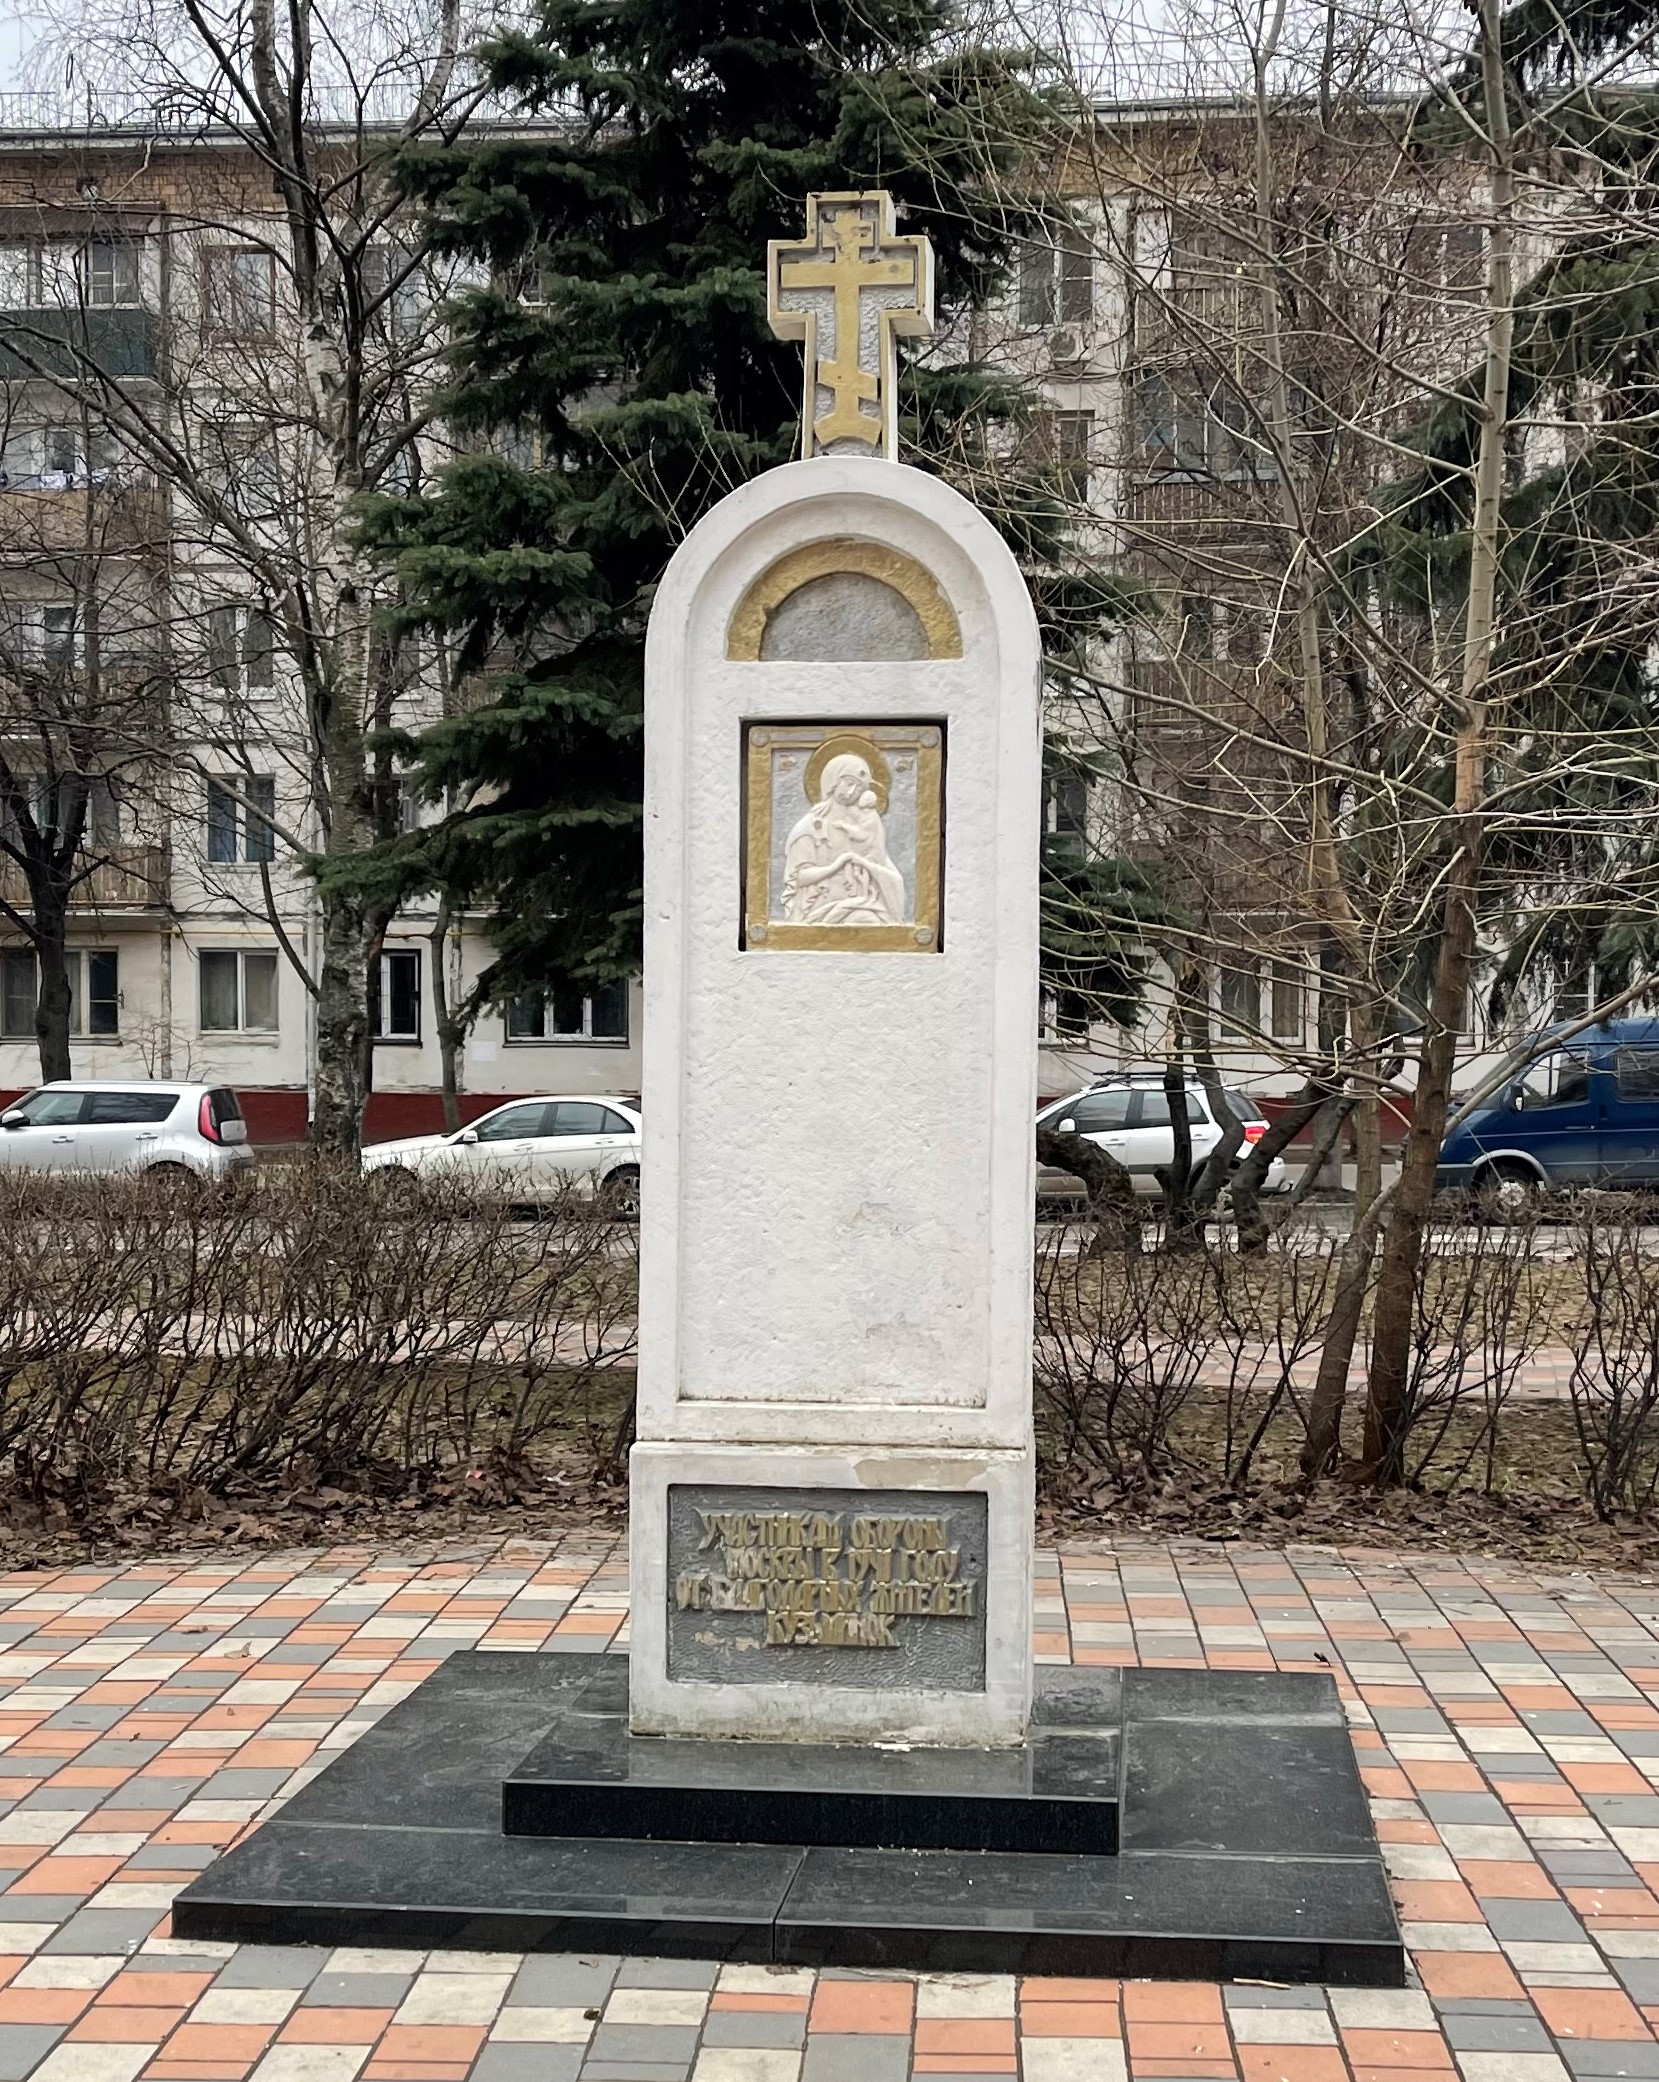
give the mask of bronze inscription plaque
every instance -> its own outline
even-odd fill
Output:
[[[672,1486],[669,1491],[668,1671],[678,1681],[769,1683],[813,1681],[879,1689],[983,1689],[985,1672],[986,1497],[971,1493]]]

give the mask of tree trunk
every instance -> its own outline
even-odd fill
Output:
[[[1364,1308],[1383,1203],[1380,1198],[1368,1207],[1355,1206],[1354,1224],[1340,1256],[1337,1289],[1324,1330],[1319,1367],[1311,1399],[1300,1464],[1303,1477],[1313,1481],[1336,1463],[1340,1447],[1340,1433],[1352,1357]]]
[[[34,950],[37,963],[38,985],[35,1025],[42,1082],[71,1078],[70,1039],[71,997],[66,948],[66,900],[62,890],[42,888],[38,882],[31,890]]]
[[[1338,1092],[1329,1098],[1314,1116],[1307,1163],[1300,1178],[1289,1194],[1289,1205],[1294,1208],[1302,1205],[1328,1172],[1343,1131],[1356,1108],[1354,1094]]]
[[[1326,1470],[1336,1459],[1347,1386],[1374,1258],[1377,1230],[1385,1205],[1382,1192],[1377,1080],[1380,1018],[1375,998],[1357,995],[1348,1012],[1351,1059],[1359,1066],[1353,1109],[1356,1174],[1353,1225],[1340,1257],[1337,1292],[1323,1332],[1320,1359],[1301,1459],[1303,1474],[1311,1479]]]
[[[453,917],[448,895],[440,894],[435,921],[429,937],[433,1015],[439,1050],[443,1115],[446,1132],[454,1133],[462,1126],[458,1097],[458,1059],[467,1032],[465,1023],[453,1018],[449,999],[445,957],[446,942]]]
[[[1200,1220],[1210,1216],[1230,1175],[1234,1159],[1244,1140],[1244,1124],[1225,1097],[1224,1086],[1211,1049],[1207,1011],[1202,1018],[1189,1019],[1188,1032],[1194,1063],[1214,1121],[1222,1128],[1222,1139],[1210,1152],[1190,1187],[1191,1210]]]
[[[1062,1134],[1039,1128],[1036,1137],[1037,1161],[1065,1171],[1080,1179],[1086,1188],[1088,1212],[1096,1231],[1084,1256],[1101,1257],[1111,1248],[1131,1255],[1140,1252],[1140,1216],[1129,1171],[1088,1138],[1075,1134]]]
[[[1240,1253],[1252,1253],[1265,1249],[1270,1235],[1261,1211],[1260,1190],[1272,1163],[1333,1097],[1332,1087],[1326,1080],[1310,1079],[1242,1159],[1232,1178],[1230,1192],[1237,1230],[1237,1248]]]
[[[311,1141],[317,1152],[354,1161],[360,1151],[363,1117],[372,1083],[372,1035],[370,1013],[370,966],[391,912],[378,906],[372,912],[348,878],[331,875],[333,863],[355,863],[377,839],[365,725],[370,711],[372,576],[347,554],[327,574],[335,635],[320,696],[322,769],[326,790],[326,818],[319,878],[322,955],[316,1007],[315,1102]],[[347,488],[336,484],[332,495],[343,503]]]
[[[322,955],[316,1009],[315,1100],[311,1136],[312,1145],[318,1152],[353,1159],[360,1149],[362,1122],[370,1086],[371,1042],[368,1011],[368,946],[361,906],[342,893],[325,891],[322,900]]]
[[[1154,1172],[1162,1188],[1165,1217],[1165,1248],[1174,1252],[1193,1248],[1199,1240],[1202,1222],[1195,1222],[1190,1195],[1192,1168],[1191,1130],[1186,1101],[1186,1077],[1180,1015],[1177,1009],[1173,1052],[1166,1060],[1162,1083],[1172,1130],[1172,1154],[1169,1166]]]
[[[1492,224],[1488,260],[1486,352],[1475,475],[1451,828],[1453,853],[1446,877],[1433,992],[1419,1057],[1413,1116],[1384,1240],[1377,1288],[1363,1458],[1372,1480],[1380,1485],[1399,1480],[1407,1421],[1409,1360],[1418,1268],[1449,1105],[1452,1076],[1476,949],[1478,893],[1485,834],[1489,683],[1496,619],[1502,496],[1513,338],[1512,227],[1513,193],[1500,0],[1479,0],[1484,113],[1492,159]]]

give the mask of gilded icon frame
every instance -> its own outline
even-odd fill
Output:
[[[754,952],[831,951],[931,954],[943,951],[945,724],[934,718],[919,720],[851,720],[747,721],[742,726],[742,783],[745,808],[739,945]],[[897,866],[910,896],[910,918],[896,924],[795,922],[780,916],[779,847],[788,837],[789,823],[777,813],[780,792],[788,793],[784,761],[800,762],[799,802],[810,805],[813,777],[836,752],[853,752],[871,767],[879,811],[886,818],[896,776],[912,782],[913,848]]]

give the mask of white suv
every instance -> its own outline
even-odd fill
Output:
[[[1037,1117],[1038,1128],[1080,1135],[1097,1144],[1129,1170],[1136,1194],[1152,1198],[1162,1191],[1155,1173],[1172,1162],[1174,1137],[1161,1077],[1113,1079],[1049,1104]],[[1213,1117],[1206,1094],[1200,1086],[1188,1084],[1186,1098],[1194,1167],[1199,1166],[1221,1140],[1222,1130]],[[1266,1132],[1269,1122],[1249,1095],[1229,1088],[1226,1099],[1244,1123],[1245,1139],[1239,1155]],[[1078,1178],[1049,1166],[1039,1166],[1038,1191],[1041,1199],[1081,1198],[1084,1188]],[[1291,1182],[1282,1158],[1274,1158],[1260,1189],[1267,1195],[1287,1190]]]
[[[506,1103],[453,1134],[436,1134],[372,1144],[362,1150],[364,1172],[380,1174],[386,1184],[408,1187],[424,1179],[459,1179],[486,1193],[529,1204],[553,1201],[577,1182],[606,1193],[622,1213],[637,1212],[641,1148],[641,1117],[634,1103],[607,1096],[573,1095],[526,1098]]]
[[[0,1113],[0,1169],[95,1173],[131,1170],[223,1181],[239,1175],[255,1162],[237,1095],[226,1087],[168,1081],[98,1082],[70,1079],[42,1085]]]

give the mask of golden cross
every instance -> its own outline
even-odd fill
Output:
[[[803,242],[771,241],[768,246],[768,306],[773,331],[780,337],[805,341],[803,454],[863,449],[892,458],[896,452],[896,337],[928,335],[934,329],[931,243],[923,236],[897,236],[891,197],[884,191],[808,196],[806,237]],[[828,352],[820,355],[821,326],[828,332]],[[874,330],[866,337],[866,313],[875,315]]]

